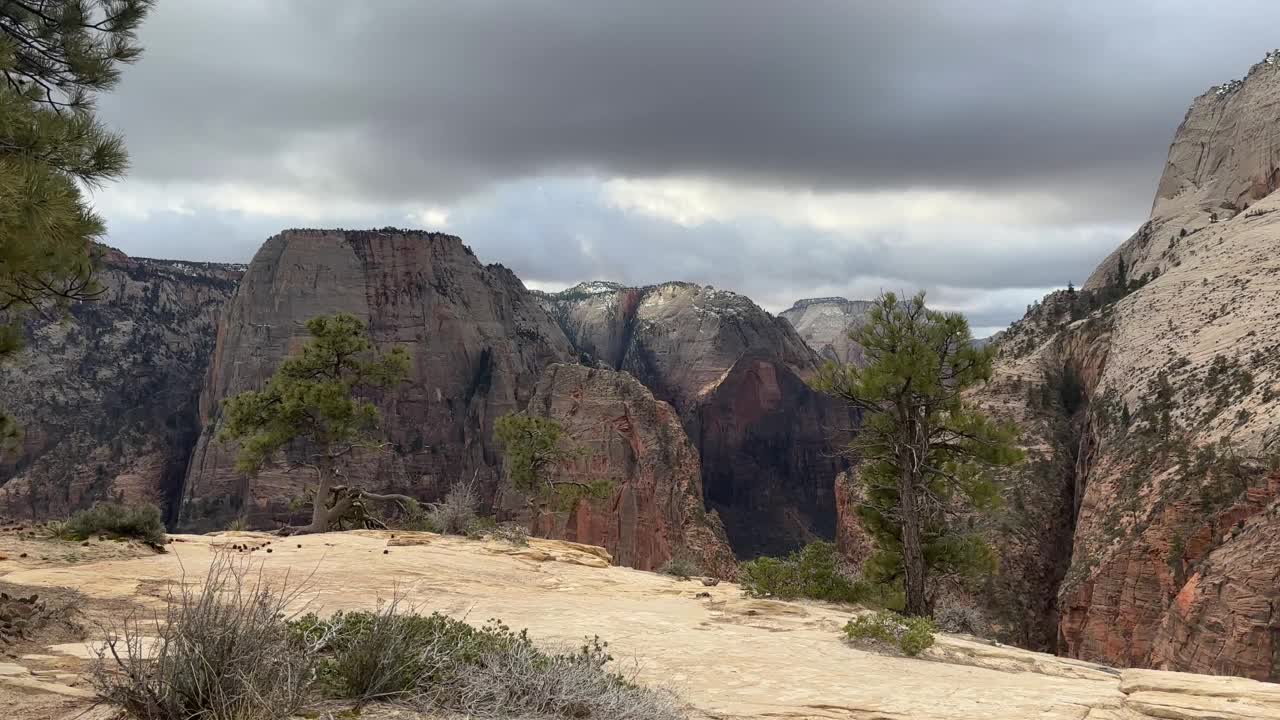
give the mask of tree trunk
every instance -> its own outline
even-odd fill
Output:
[[[318,465],[317,470],[318,485],[313,497],[313,516],[310,525],[298,530],[297,534],[322,533],[327,531],[331,518],[331,510],[327,507],[332,483],[332,475],[326,465]]]
[[[899,506],[901,525],[902,555],[905,579],[905,613],[911,616],[927,616],[931,614],[928,605],[926,589],[926,566],[921,539],[921,520],[918,508],[914,478],[909,461],[905,458],[900,461],[901,465],[898,482]]]

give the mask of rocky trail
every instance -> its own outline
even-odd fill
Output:
[[[493,617],[529,631],[539,642],[572,644],[595,634],[607,640],[618,665],[644,683],[671,687],[688,703],[691,717],[988,720],[1033,718],[1106,720],[1280,718],[1280,686],[1242,679],[1140,670],[1121,670],[945,635],[920,659],[881,656],[846,646],[838,632],[852,612],[837,606],[744,598],[734,583],[711,586],[611,565],[603,549],[560,541],[532,540],[529,547],[420,533],[355,531],[285,539],[257,533],[174,536],[166,554],[148,554],[144,549],[96,542],[89,545],[3,536],[4,554],[23,547],[28,557],[0,560],[0,580],[5,587],[49,597],[75,587],[85,629],[82,641],[13,646],[0,661],[0,706],[19,709],[13,720],[80,717],[94,702],[82,676],[96,627],[131,610],[160,610],[170,582],[198,582],[218,549],[247,544],[244,560],[271,580],[305,588],[295,609],[322,612],[372,607],[395,594],[421,612],[440,611],[478,623]]]

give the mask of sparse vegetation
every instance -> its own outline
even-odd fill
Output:
[[[681,718],[675,698],[666,692],[642,688],[606,667],[612,660],[605,643],[594,637],[575,650],[556,653],[539,649],[524,630],[517,632],[495,619],[478,628],[440,614],[426,616],[402,611],[395,600],[373,612],[340,613],[325,621],[311,614],[291,624],[298,645],[316,648],[320,654],[318,678],[322,692],[332,697],[363,701],[392,700],[418,707],[443,709],[475,717],[497,718],[524,717],[659,720]]]
[[[533,500],[550,504],[560,510],[571,510],[580,500],[607,497],[613,485],[606,481],[590,481],[577,479],[559,471],[560,467],[579,455],[579,450],[571,446],[561,424],[553,419],[521,414],[509,414],[497,419],[494,428],[494,436],[504,450],[506,472],[514,489],[529,496]]]
[[[86,510],[75,513],[68,521],[58,526],[57,531],[63,539],[82,541],[98,535],[136,539],[154,546],[163,546],[166,539],[161,510],[155,505],[146,503],[127,505],[115,503],[100,503]]]
[[[703,574],[704,570],[700,561],[694,554],[685,548],[680,548],[675,551],[670,559],[660,567],[659,572],[685,580]]]
[[[949,604],[936,609],[934,620],[938,628],[948,633],[962,633],[982,637],[988,636],[990,629],[990,624],[979,609],[971,605]]]
[[[195,588],[178,582],[168,596],[167,611],[158,628],[150,630],[137,616],[127,620],[109,634],[93,673],[93,683],[103,698],[139,720],[172,720],[176,718],[200,718],[206,720],[274,720],[291,715],[304,705],[313,673],[314,655],[286,625],[286,609],[297,593],[271,584],[226,553],[216,554],[205,580]]]
[[[762,557],[743,563],[739,566],[738,581],[746,594],[753,597],[773,597],[781,599],[805,598],[826,601],[851,603],[863,601],[870,593],[870,588],[852,579],[841,566],[841,559],[833,543],[816,541],[784,558]]]
[[[591,637],[575,648],[552,652],[537,646],[524,630],[517,632],[496,619],[479,628],[441,614],[419,615],[393,600],[372,611],[340,612],[326,619],[311,613],[300,617],[289,615],[307,585],[292,588],[267,582],[250,564],[222,551],[215,556],[207,578],[197,586],[179,582],[168,596],[168,609],[156,630],[134,616],[111,631],[93,672],[93,683],[102,696],[135,719],[270,720],[307,715],[308,706],[324,697],[358,702],[393,701],[430,712],[443,711],[478,718],[559,718],[613,720],[676,720],[682,717],[676,698],[669,692],[641,687],[613,669],[606,642]]]
[[[896,650],[907,656],[916,656],[934,644],[935,625],[928,618],[903,616],[888,610],[882,610],[877,612],[856,617],[848,622],[844,629],[845,636],[851,643],[878,650]]]
[[[465,481],[456,484],[450,488],[441,502],[429,506],[424,510],[422,519],[423,529],[434,532],[459,535],[466,534],[469,528],[476,519],[480,503],[479,493],[474,481]]]

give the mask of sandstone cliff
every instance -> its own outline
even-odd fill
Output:
[[[1069,564],[1057,592],[1058,649],[1073,656],[1123,665],[1145,665],[1277,679],[1280,624],[1270,609],[1280,598],[1270,558],[1280,545],[1273,531],[1280,413],[1279,329],[1274,312],[1280,297],[1280,258],[1274,250],[1280,227],[1280,194],[1276,194],[1280,150],[1273,138],[1280,106],[1280,63],[1271,55],[1240,80],[1197,97],[1174,138],[1149,221],[1102,264],[1079,293],[1054,295],[1002,338],[1000,369],[987,400],[1017,417],[1040,418],[1027,431],[1038,460],[1022,474],[1037,509],[1051,516],[1053,504],[1071,509],[1059,520],[1006,545],[1009,555],[1027,557],[1026,547],[1056,545],[1065,525],[1071,529]]]
[[[802,339],[824,359],[844,363],[861,364],[863,360],[863,348],[850,338],[850,332],[862,326],[866,321],[873,302],[853,300],[837,297],[798,299],[791,308],[778,315],[792,324]]]
[[[243,514],[258,523],[287,519],[290,500],[306,496],[307,476],[277,466],[248,481],[234,470],[235,449],[215,441],[219,406],[224,397],[262,385],[283,357],[306,341],[305,321],[315,315],[344,311],[363,319],[377,348],[406,347],[412,357],[409,380],[377,402],[393,451],[356,457],[347,471],[348,481],[373,489],[398,492],[430,500],[438,499],[458,479],[477,478],[489,499],[495,496],[501,458],[491,439],[494,418],[524,408],[545,365],[571,359],[574,353],[563,333],[511,272],[500,265],[483,266],[457,236],[388,229],[382,231],[290,230],[269,239],[254,257],[220,324],[210,372],[201,397],[203,427],[186,478],[182,523],[196,527],[224,526],[230,518]]]
[[[43,517],[63,515],[102,499],[148,500],[167,506],[179,488],[192,444],[199,432],[197,407],[199,391],[213,345],[218,317],[244,268],[238,266],[131,258],[109,249],[96,276],[104,292],[94,301],[74,305],[67,320],[31,320],[27,325],[27,350],[0,370],[0,395],[25,428],[25,439],[18,453],[0,460],[0,515]]]
[[[541,298],[586,362],[631,373],[676,410],[702,457],[702,487],[708,508],[719,512],[738,556],[785,553],[817,537],[833,538],[835,531],[834,477],[847,465],[836,453],[855,420],[844,406],[810,390],[804,382],[820,361],[788,322],[772,316],[741,295],[683,282],[631,289],[610,283],[587,283]]]
[[[657,570],[676,553],[687,552],[698,559],[705,573],[732,578],[737,564],[717,515],[704,511],[701,470],[698,453],[688,438],[675,411],[627,373],[555,363],[545,370],[535,389],[527,413],[556,420],[564,427],[569,444],[580,453],[555,471],[557,478],[588,483],[603,480],[613,484],[612,496],[603,500],[582,501],[568,513],[542,507],[534,521],[539,535],[606,547],[618,564],[645,570]],[[513,510],[523,509],[523,498],[509,498],[506,504]]]

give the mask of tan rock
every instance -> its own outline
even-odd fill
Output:
[[[690,705],[692,717],[789,718],[928,718],[932,720],[1080,720],[1147,720],[1151,718],[1229,719],[1273,716],[1280,706],[1276,686],[1233,679],[1158,672],[1117,672],[1083,662],[941,635],[927,660],[880,656],[853,649],[841,641],[839,629],[852,613],[832,605],[745,599],[731,582],[703,589],[710,598],[694,599],[685,585],[672,578],[615,566],[588,567],[562,558],[603,558],[572,544],[534,538],[530,548],[520,548],[451,537],[381,556],[390,534],[370,531],[321,535],[296,552],[252,558],[268,579],[311,577],[299,603],[319,612],[375,607],[378,599],[397,592],[414,607],[474,618],[498,617],[545,643],[578,643],[585,634],[609,640],[611,653],[642,682],[674,688]],[[36,587],[74,583],[89,598],[127,598],[155,608],[160,599],[137,591],[143,581],[197,579],[207,568],[218,539],[186,535],[170,554],[60,568],[43,568],[8,573],[4,581]],[[562,560],[530,559],[530,549]]]

